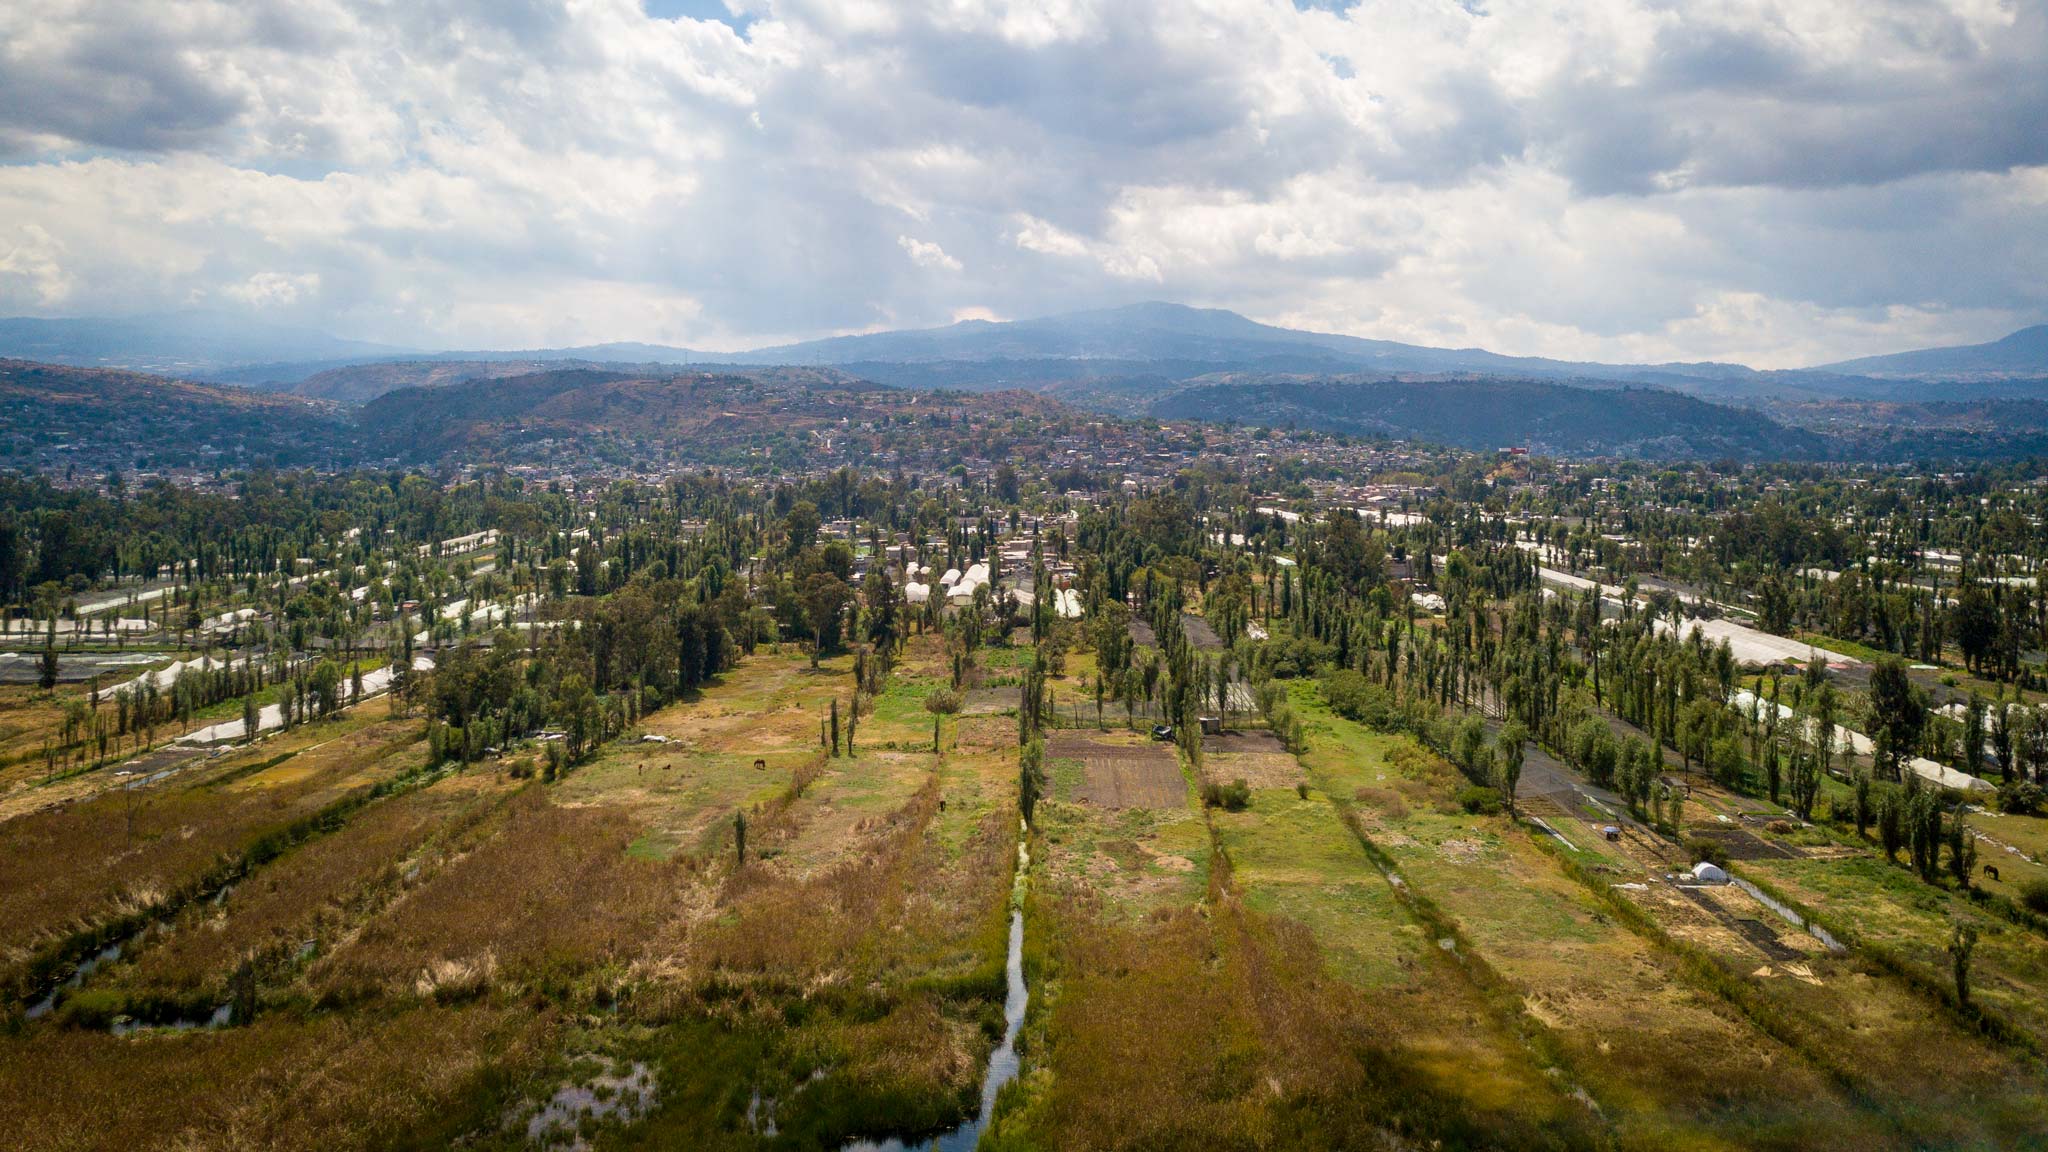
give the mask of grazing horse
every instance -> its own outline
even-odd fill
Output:
[[[1988,863],[1983,865],[1983,871],[1991,880],[2000,880],[2000,875],[1996,866]]]

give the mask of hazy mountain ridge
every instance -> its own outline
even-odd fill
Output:
[[[2048,377],[2048,323],[2023,329],[2001,339],[1983,344],[1925,349],[1855,359],[1824,366],[1822,370],[1888,379],[1946,376],[1964,378]]]
[[[1149,303],[1008,322],[969,320],[937,328],[841,336],[722,356],[663,345],[620,343],[519,351],[400,353],[294,329],[233,325],[209,312],[121,321],[0,321],[0,353],[27,345],[61,361],[123,350],[177,375],[351,405],[372,405],[360,426],[380,442],[437,457],[457,450],[467,434],[502,435],[512,417],[535,425],[613,429],[631,435],[635,421],[670,430],[691,426],[673,407],[685,376],[722,373],[830,389],[865,384],[932,392],[1033,392],[1115,415],[1258,420],[1415,437],[1471,447],[1517,444],[1571,454],[1833,458],[2008,457],[2038,450],[2044,440],[2027,407],[1999,410],[1999,402],[2048,400],[2048,326],[2027,329],[1990,344],[1864,358],[1815,369],[1763,371],[1722,363],[1613,365],[1500,355],[1480,348],[1446,349],[1275,327],[1225,310]],[[274,358],[250,365],[220,366],[217,360],[241,352]],[[394,392],[448,394],[377,403]],[[316,352],[318,360],[277,360],[296,351]]]
[[[274,389],[289,394],[356,405],[366,404],[381,396],[405,388],[437,388],[472,382],[581,369],[606,372],[671,370],[655,364],[617,365],[588,360],[510,359],[496,360],[424,360],[382,361],[329,368],[298,382]]]
[[[1288,357],[1301,362],[1294,370],[1413,372],[1480,371],[1553,377],[1651,376],[1678,379],[1719,379],[1754,374],[1743,366],[1714,364],[1608,365],[1500,355],[1480,348],[1444,349],[1343,335],[1308,332],[1262,324],[1230,311],[1155,302],[1007,322],[970,320],[939,328],[836,337],[763,349],[732,358],[737,362],[811,363],[1060,360],[1191,361],[1212,364],[1252,364]]]
[[[48,319],[28,317],[0,318],[0,356],[83,367],[119,368],[185,376],[198,375],[250,364],[385,357],[404,353],[404,348],[339,338],[315,330],[250,322],[219,313],[194,311],[123,318]]]
[[[1475,347],[1454,349],[1276,327],[1228,311],[1152,302],[1013,321],[968,320],[941,327],[839,336],[731,353],[631,342],[540,349],[409,352],[297,329],[238,323],[209,312],[123,319],[0,320],[0,354],[81,365],[138,367],[241,384],[298,384],[326,372],[393,362],[519,363],[577,362],[604,365],[859,366],[861,373],[908,386],[991,388],[1047,386],[1056,381],[1112,375],[1189,379],[1227,366],[1301,375],[1467,373],[1555,380],[1603,380],[1660,385],[1705,395],[1746,398],[1799,389],[1817,394],[1866,394],[1903,381],[1947,376],[1965,380],[2048,377],[2048,325],[2026,329],[1991,344],[1904,352],[1805,369],[1762,371],[1732,363],[1613,364],[1506,355]]]

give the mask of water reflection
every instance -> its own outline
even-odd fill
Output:
[[[1020,1063],[1015,1044],[1024,1017],[1028,999],[1022,968],[1023,916],[1020,911],[1012,910],[1006,967],[1005,1032],[1001,1044],[991,1056],[985,1077],[978,1116],[961,1126],[927,1141],[912,1143],[893,1137],[879,1142],[862,1140],[843,1145],[842,1152],[912,1152],[916,1150],[935,1149],[939,1152],[971,1152],[991,1118],[996,1097],[1003,1086],[1016,1076]]]

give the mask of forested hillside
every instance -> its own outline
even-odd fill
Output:
[[[65,471],[88,468],[95,475],[112,468],[237,468],[261,463],[283,466],[334,465],[350,462],[357,456],[354,421],[333,405],[109,369],[80,368],[0,359],[0,457],[15,466]]]
[[[1662,389],[1574,387],[1530,380],[1459,378],[1391,381],[1268,381],[1200,384],[1167,395],[1150,406],[1154,416],[1177,419],[1228,420],[1424,440],[1467,448],[1518,447],[1559,454],[1652,457],[1818,458],[1830,454],[1827,440],[1811,432],[1787,428],[1755,412],[1718,405]]]

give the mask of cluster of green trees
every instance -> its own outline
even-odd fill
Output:
[[[1628,599],[1613,619],[1593,594],[1548,598],[1512,582],[1474,577],[1491,566],[1454,550],[1443,565],[1444,621],[1430,628],[1383,612],[1388,597],[1312,563],[1305,566],[1290,625],[1315,644],[1324,696],[1336,712],[1383,730],[1408,730],[1464,770],[1476,785],[1496,788],[1512,804],[1522,739],[1532,737],[1622,796],[1635,812],[1677,835],[1683,828],[1684,786],[1667,776],[1667,748],[1686,771],[1703,771],[1731,790],[1772,797],[1808,821],[1822,815],[1852,819],[1860,834],[1873,829],[1888,856],[1900,856],[1930,882],[1944,874],[1967,887],[1977,857],[1973,838],[1945,809],[1954,802],[1903,764],[1927,746],[1932,728],[1925,696],[1896,658],[1878,662],[1868,687],[1865,719],[1876,746],[1875,771],[1854,770],[1854,811],[1817,812],[1823,781],[1843,753],[1839,694],[1818,661],[1791,681],[1769,674],[1758,706],[1745,711],[1729,706],[1740,672],[1726,644],[1714,645]],[[1978,700],[1965,718],[1963,741],[2002,760],[2016,712],[2008,705],[1998,717]],[[1487,715],[1501,719],[1501,737],[1487,739]],[[1300,644],[1281,641],[1270,647],[1286,654]],[[1280,661],[1289,673],[1297,654]]]
[[[650,578],[600,599],[574,601],[545,628],[530,629],[524,643],[510,630],[501,631],[487,644],[463,644],[442,650],[432,674],[414,679],[405,689],[406,698],[426,707],[438,755],[470,761],[508,740],[556,728],[570,764],[635,722],[643,713],[688,695],[728,667],[756,642],[755,615],[743,595],[700,601],[702,585]]]

